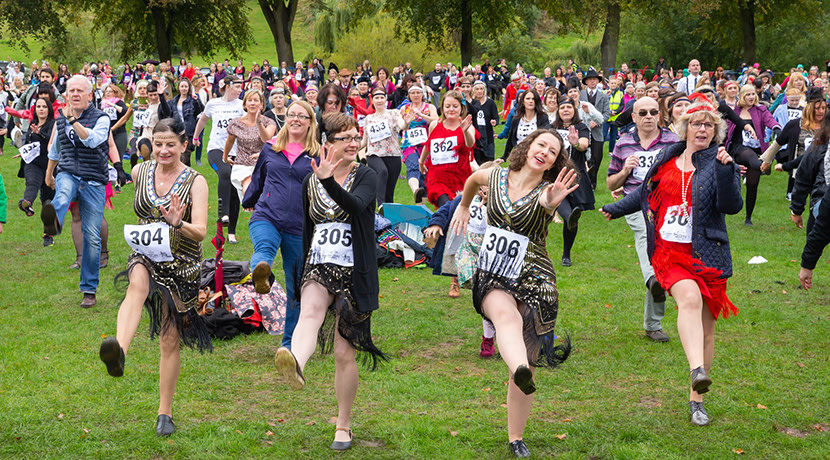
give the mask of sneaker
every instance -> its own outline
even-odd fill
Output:
[[[25,213],[27,217],[32,217],[35,213],[35,212],[30,202],[24,199],[20,199],[18,205],[19,209]]]
[[[480,357],[484,358],[488,358],[493,356],[495,352],[494,347],[494,338],[489,338],[482,336],[482,340],[480,348]]]
[[[453,277],[451,283],[450,290],[449,288],[448,296],[451,298],[456,298],[460,297],[460,286],[458,282],[457,278]]]
[[[202,166],[202,163],[200,159],[197,159],[196,161],[196,165],[198,166]]]
[[[52,236],[44,234],[42,238],[43,238],[43,246],[46,247],[50,246],[54,244],[54,240]]]
[[[227,240],[229,244],[237,244],[238,242],[238,241],[235,234],[228,234],[228,236]]]
[[[60,228],[58,222],[57,215],[54,207],[49,200],[49,202],[44,203],[41,212],[41,217],[44,227],[44,233],[51,236],[54,236],[60,233]]]
[[[653,331],[646,331],[645,335],[653,341],[658,342],[669,342],[669,337],[661,330],[657,330]]]
[[[271,268],[266,261],[260,261],[254,268],[252,275],[252,279],[255,289],[258,294],[268,294],[271,290],[270,275],[271,277]]]

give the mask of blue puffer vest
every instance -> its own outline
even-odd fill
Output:
[[[56,119],[57,138],[60,148],[60,157],[57,168],[57,172],[67,172],[85,180],[98,182],[105,185],[108,181],[108,163],[107,159],[108,145],[107,140],[95,147],[88,147],[83,144],[72,129],[67,130],[66,118],[61,115]],[[77,120],[88,130],[92,130],[99,118],[108,116],[102,111],[90,104]]]
[[[716,159],[718,146],[712,145],[706,149],[692,154],[692,161],[696,169],[692,181],[693,192],[692,203],[692,217],[693,233],[692,238],[693,256],[699,259],[708,267],[715,268],[722,271],[722,279],[732,276],[732,261],[724,214],[737,214],[742,208],[741,184],[739,167],[733,162],[725,165]],[[648,252],[650,259],[654,251],[655,214],[651,211],[648,200],[650,194],[658,185],[651,179],[662,165],[680,156],[686,148],[686,142],[679,142],[661,149],[640,187],[618,202],[603,206],[602,209],[616,218],[641,210],[646,218],[648,241]]]

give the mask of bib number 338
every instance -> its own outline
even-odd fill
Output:
[[[321,264],[328,263],[345,267],[352,267],[354,263],[352,244],[352,240],[351,225],[344,223],[325,223],[316,225],[310,252],[310,264]]]
[[[124,225],[124,237],[129,246],[134,250],[155,262],[167,262],[175,260],[170,249],[169,224],[159,222],[150,224],[140,225]]]
[[[515,281],[521,273],[528,246],[529,240],[526,236],[511,232],[492,226],[488,226],[484,236],[477,266],[478,268]]]

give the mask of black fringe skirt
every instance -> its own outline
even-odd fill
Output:
[[[361,312],[354,308],[355,303],[352,291],[351,268],[330,264],[306,265],[300,286],[309,281],[314,281],[325,287],[329,293],[334,296],[334,300],[328,308],[318,339],[322,354],[330,353],[333,348],[335,326],[340,335],[354,348],[359,352],[361,363],[370,370],[375,370],[380,360],[387,361],[386,355],[374,345],[371,333],[371,312]]]
[[[149,317],[151,338],[169,333],[171,328],[175,328],[183,344],[191,348],[197,348],[201,353],[213,350],[211,339],[204,319],[197,313],[199,283],[200,285],[199,267],[183,267],[181,262],[177,261],[160,263],[153,262],[141,254],[134,253],[129,257],[127,269],[115,276],[115,281],[129,281],[130,272],[139,264],[145,267],[149,274],[149,290],[144,305]]]

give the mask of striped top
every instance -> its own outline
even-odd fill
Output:
[[[611,155],[608,173],[608,177],[621,171],[627,158],[632,155],[639,155],[638,167],[626,178],[623,191],[626,196],[639,188],[646,171],[656,162],[657,153],[665,147],[680,141],[677,135],[665,128],[660,128],[660,133],[647,148],[643,148],[640,142],[640,138],[636,129],[629,134],[622,136],[617,142]]]

